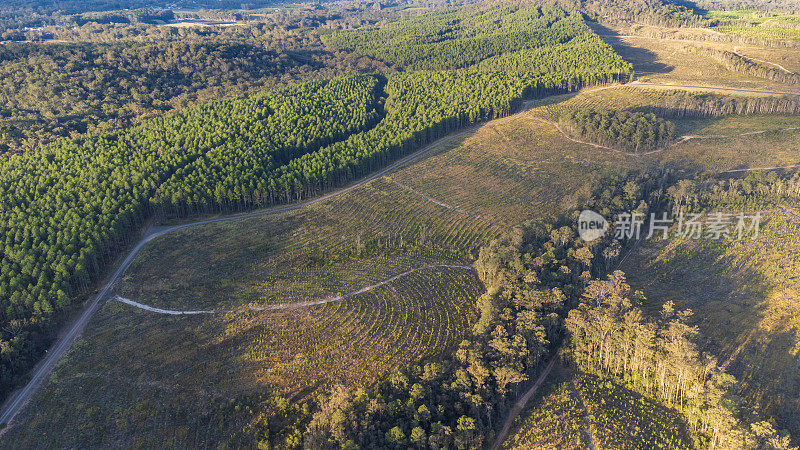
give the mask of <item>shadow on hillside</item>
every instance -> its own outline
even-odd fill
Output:
[[[644,308],[651,317],[657,317],[664,302],[674,301],[677,309],[691,309],[694,313],[693,324],[699,327],[701,349],[717,358],[720,365],[740,382],[740,394],[750,407],[758,409],[764,419],[775,418],[781,428],[790,429],[796,444],[800,430],[800,367],[799,362],[792,353],[798,342],[798,331],[786,316],[791,313],[782,302],[786,300],[775,294],[781,287],[770,281],[767,274],[748,264],[736,263],[732,254],[737,251],[723,243],[711,243],[700,240],[669,246],[661,242],[642,245],[623,266],[632,288],[643,291],[647,299]],[[676,248],[669,252],[665,247]],[[765,235],[759,238],[770,239]]]
[[[590,27],[596,33],[620,55],[627,61],[633,64],[634,73],[639,76],[643,75],[664,74],[672,71],[674,67],[658,62],[656,54],[648,49],[633,46],[627,43],[623,42],[618,32],[599,23],[595,22],[587,22]]]

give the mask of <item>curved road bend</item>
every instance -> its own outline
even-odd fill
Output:
[[[23,388],[9,397],[0,410],[0,424],[8,424],[35,392],[40,383],[71,346],[117,281],[127,269],[144,246],[154,238],[176,230],[212,223],[238,220],[246,218],[278,213],[296,209],[323,201],[350,191],[382,176],[400,167],[430,151],[445,142],[471,133],[483,126],[499,124],[513,119],[525,113],[533,102],[526,102],[520,112],[508,116],[472,126],[437,140],[425,147],[393,163],[374,174],[349,186],[310,200],[292,205],[245,214],[222,217],[162,228],[155,230],[151,228],[129,253],[105,285],[63,337],[57,340],[40,363],[35,367],[30,380]],[[777,94],[789,94],[787,93],[740,89],[697,86],[649,84],[633,82],[627,84],[634,85],[670,88],[688,88],[712,90],[728,90],[742,92]],[[617,86],[606,86],[587,90],[582,92],[605,89]]]
[[[469,134],[486,125],[494,125],[511,120],[526,112],[531,103],[526,103],[522,110],[512,115],[468,127],[463,130],[443,137],[423,148],[393,163],[370,176],[348,186],[310,200],[282,207],[267,209],[250,213],[222,217],[161,228],[150,228],[135,246],[112,275],[108,281],[69,329],[49,350],[45,356],[34,369],[30,380],[23,388],[9,397],[0,410],[0,424],[8,424],[34,394],[42,381],[70,348],[113,287],[147,243],[160,236],[181,229],[213,223],[238,220],[253,217],[280,213],[305,207],[343,194],[371,182],[429,152],[443,143]]]

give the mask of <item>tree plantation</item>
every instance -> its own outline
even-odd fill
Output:
[[[0,7],[0,429],[1,448],[191,448],[463,450],[565,448],[620,449],[798,450],[800,418],[800,211],[800,58],[791,34],[800,32],[800,18],[780,0],[697,0],[710,9],[679,0],[449,0],[297,3],[184,0],[169,5],[126,0],[15,0]],[[603,234],[591,241],[585,232],[587,212]]]
[[[53,313],[64,309],[103,275],[106,267],[154,213],[180,217],[206,212],[230,211],[292,201],[332,189],[367,174],[445,134],[472,123],[505,115],[517,108],[522,98],[614,81],[631,69],[600,41],[582,38],[582,45],[606,49],[596,53],[606,71],[598,71],[592,61],[582,61],[578,53],[569,73],[547,71],[542,63],[526,64],[535,71],[446,70],[397,72],[381,76],[352,76],[326,81],[314,81],[240,99],[218,101],[156,118],[124,131],[90,134],[78,138],[61,140],[37,150],[1,160],[0,191],[2,241],[0,295],[3,330],[2,387],[7,390],[49,342]],[[534,43],[539,46],[566,41],[586,27],[577,16],[554,10],[533,9],[514,11],[503,9],[461,15],[463,21],[479,23],[484,14],[501,22],[491,32],[519,36],[498,51],[514,50],[524,36],[541,35]],[[470,62],[477,62],[489,55],[479,46],[465,52]],[[551,26],[556,19],[566,21],[564,26]],[[454,43],[468,38],[455,35]],[[557,70],[564,61],[553,61]]]
[[[635,152],[653,150],[667,145],[675,134],[675,125],[668,121],[657,117],[651,113],[647,114],[636,112],[610,110],[598,111],[579,109],[561,116],[560,123],[564,128],[585,139],[615,148]]]
[[[574,39],[583,39],[591,32],[579,14],[566,12],[555,8],[524,8],[516,10],[512,8],[498,8],[475,12],[471,10],[430,14],[409,20],[394,22],[379,28],[366,28],[350,31],[341,31],[323,35],[323,42],[331,46],[374,57],[401,67],[413,69],[448,69],[466,67],[498,55],[566,43]],[[609,47],[597,39],[590,44],[601,49]],[[624,62],[617,57],[613,61],[624,66]],[[610,57],[614,54],[609,51],[603,56]],[[591,67],[591,60],[583,63]],[[560,55],[562,59],[572,55]],[[536,60],[527,63],[536,64]],[[597,58],[598,62],[604,58]]]

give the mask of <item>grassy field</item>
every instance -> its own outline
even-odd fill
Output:
[[[798,218],[774,211],[762,223],[759,237],[755,240],[746,239],[739,241],[674,240],[642,246],[622,265],[632,287],[643,291],[652,307],[651,313],[657,314],[658,304],[672,300],[678,309],[691,308],[702,336],[708,340],[704,348],[717,358],[722,367],[742,381],[742,394],[752,405],[756,405],[794,433],[798,431],[800,373],[797,368],[800,357],[800,297],[800,280],[797,275],[800,258],[800,241],[798,237]]]
[[[678,413],[642,396],[618,383],[587,374],[578,374],[562,369],[554,374],[517,420],[515,432],[506,439],[503,448],[518,450],[536,448],[566,449],[589,448],[637,449],[666,448],[693,448],[685,424]]]

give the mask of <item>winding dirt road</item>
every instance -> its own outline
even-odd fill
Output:
[[[535,394],[542,385],[551,371],[558,357],[559,356],[554,356],[541,374],[537,379],[533,386],[526,391],[516,402],[508,416],[502,429],[495,440],[490,450],[498,450],[508,435],[515,419],[525,407],[530,398]]]
[[[245,219],[247,218],[280,213],[297,209],[314,204],[339,196],[364,185],[389,173],[428,153],[443,144],[475,132],[480,127],[499,124],[513,119],[526,112],[530,104],[528,101],[520,112],[501,118],[467,127],[463,130],[441,138],[425,147],[398,160],[370,176],[348,186],[310,200],[286,206],[262,210],[250,213],[215,218],[166,227],[150,228],[109,278],[107,282],[81,314],[67,329],[66,333],[53,344],[43,359],[34,367],[31,378],[25,386],[16,392],[11,394],[0,410],[0,425],[9,423],[24,406],[36,391],[43,380],[74,343],[96,311],[112,290],[113,286],[121,277],[147,243],[158,237],[178,230],[207,224]]]
[[[35,393],[42,381],[65,354],[79,336],[91,318],[112,290],[114,286],[142,249],[151,241],[156,238],[177,230],[213,223],[239,220],[247,218],[280,213],[312,205],[343,194],[362,186],[386,174],[403,166],[447,142],[471,134],[483,126],[500,124],[514,119],[527,112],[534,101],[525,102],[521,111],[512,115],[468,127],[463,130],[441,138],[421,149],[399,160],[370,176],[343,188],[310,200],[282,207],[271,208],[246,214],[232,215],[166,227],[150,228],[128,254],[103,287],[74,322],[66,328],[66,332],[53,345],[42,360],[34,367],[29,382],[22,388],[10,396],[0,410],[0,425],[9,423]],[[791,93],[713,87],[651,84],[633,82],[629,85],[656,87],[671,89],[696,89],[712,91],[719,90],[768,94],[781,94],[798,95]],[[599,87],[582,91],[587,92],[618,87],[616,85]]]
[[[217,310],[170,310],[154,307],[144,304],[116,295],[112,300],[119,302],[144,310],[161,314],[170,315],[187,315],[210,314],[214,314]]]

